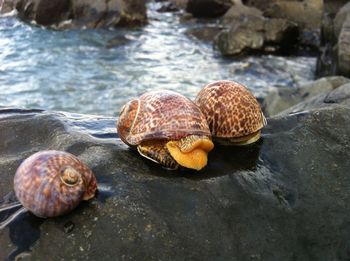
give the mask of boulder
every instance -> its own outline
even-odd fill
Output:
[[[339,74],[349,77],[350,77],[350,2],[348,5],[349,9],[347,10],[349,11],[347,16],[341,28],[339,35],[337,48],[338,50],[337,56],[338,60],[337,59],[338,70]]]
[[[350,75],[350,64],[349,66],[350,58],[350,1],[340,9],[334,19],[329,15],[325,14],[323,19],[321,31],[321,42],[322,46],[321,48],[321,52],[318,58],[317,65],[317,70],[316,72],[317,76],[334,75],[343,75],[349,77]]]
[[[282,112],[291,107],[299,103],[303,103],[321,94],[325,96],[330,92],[336,89],[341,86],[349,83],[350,79],[344,77],[338,76],[334,76],[332,77],[327,77],[319,79],[309,84],[296,88],[290,88],[284,87],[276,88],[271,91],[263,98],[261,102],[264,113],[269,116],[272,116]]]
[[[176,4],[169,2],[167,2],[159,8],[158,7],[157,12],[175,12],[179,11],[179,9]]]
[[[297,55],[318,55],[320,44],[320,28],[322,19],[323,7],[323,0],[306,0],[302,1],[298,0],[269,0],[265,1],[247,0],[242,0],[243,4],[250,7],[254,7],[262,11],[263,16],[270,18],[279,18],[288,20],[298,25],[299,30],[298,41],[298,48],[295,53]]]
[[[243,20],[246,20],[252,18],[258,17],[262,17],[263,15],[262,11],[254,7],[250,7],[242,4],[243,3],[236,3],[228,10],[222,18],[221,21],[222,24],[228,26],[231,24],[238,23]]]
[[[188,0],[169,0],[170,3],[175,4],[175,6],[176,6],[181,9],[186,9],[187,4]]]
[[[304,30],[317,30],[320,28],[323,10],[323,0],[306,0],[302,1],[298,0],[269,0],[265,1],[247,0],[241,1],[246,5],[255,7],[263,11],[264,15],[265,16],[273,18],[283,18],[292,21],[300,26]]]
[[[191,28],[186,31],[186,34],[199,40],[212,43],[217,35],[220,33],[222,28],[221,27],[209,26],[201,26],[199,27]]]
[[[233,5],[233,1],[231,0],[188,0],[187,3],[186,7],[186,11],[190,13],[195,17],[208,18],[213,18],[221,16],[226,13],[227,10]]]
[[[2,14],[10,12],[14,10],[17,2],[19,0],[0,0],[0,14]]]
[[[277,1],[270,5],[264,13],[264,15],[268,17],[279,18],[283,18],[294,22],[300,26],[304,30],[319,30],[321,23],[322,16],[323,10],[323,0],[306,0],[302,1]]]
[[[217,37],[214,44],[217,49],[224,55],[239,55],[246,52],[275,53],[287,54],[292,51],[296,44],[298,39],[298,28],[296,24],[284,19],[270,19],[259,16],[250,16],[249,19],[244,19],[238,22],[233,22],[228,30],[223,30]]]
[[[324,92],[317,95],[295,105],[281,112],[280,114],[291,114],[303,112],[315,109],[336,107],[339,105],[350,107],[350,83],[342,85],[335,89],[328,92]]]
[[[350,199],[349,185],[350,129],[343,126],[350,126],[350,107],[335,105],[330,107],[289,115],[283,115],[269,119],[260,142],[246,147],[216,147],[209,157],[209,164],[205,170],[198,172],[180,170],[169,171],[141,157],[122,143],[115,133],[115,119],[41,111],[4,108],[0,109],[0,152],[0,197],[5,202],[11,200],[13,176],[21,161],[36,151],[47,149],[55,149],[69,151],[86,163],[94,172],[97,177],[99,192],[95,198],[81,205],[71,213],[61,217],[46,219],[37,218],[29,213],[21,215],[0,232],[0,260],[49,260],[53,258],[60,260],[101,260],[162,260],[333,260],[335,256],[340,260],[349,260],[350,238],[350,210],[347,206]],[[0,212],[0,221],[10,213]]]
[[[341,7],[343,7],[347,2],[348,4],[348,0],[324,0],[324,13],[331,15],[334,19],[334,17],[337,13]]]
[[[141,0],[123,1],[118,0],[106,1],[97,1],[87,0],[89,1],[75,0],[72,1],[68,0],[17,0],[16,8],[18,12],[19,17],[25,21],[29,22],[34,21],[40,25],[51,26],[57,28],[86,27],[90,28],[122,26],[137,25],[146,23],[147,19],[145,1]]]

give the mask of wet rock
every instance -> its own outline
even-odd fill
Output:
[[[306,0],[302,1],[296,0],[269,0],[265,1],[247,0],[241,1],[246,5],[255,7],[263,11],[264,16],[272,18],[281,18],[289,20],[299,25],[304,30],[318,30],[320,27],[322,17],[323,9],[323,0]]]
[[[186,8],[186,11],[190,13],[195,17],[208,18],[213,18],[221,16],[226,13],[227,10],[233,5],[233,1],[229,0],[188,0]]]
[[[217,49],[224,55],[237,55],[248,52],[275,53],[287,54],[291,52],[297,43],[298,33],[298,28],[296,24],[284,19],[270,19],[259,16],[251,16],[250,18],[242,21],[233,23],[228,30],[223,30],[217,37],[214,44]]]
[[[186,31],[187,36],[188,35],[194,37],[197,39],[202,41],[213,42],[215,38],[222,29],[221,27],[213,26],[204,26],[202,27],[191,28]]]
[[[34,21],[40,25],[51,26],[56,28],[85,27],[93,28],[102,27],[107,27],[137,25],[146,23],[147,19],[145,1],[141,0],[125,1],[85,1],[75,0],[71,1],[67,0],[60,1],[56,0],[18,0],[16,7],[19,13],[19,17],[26,21]]]
[[[10,12],[15,9],[16,4],[18,0],[1,0],[0,3],[0,14],[2,14]]]
[[[300,103],[304,103],[312,98],[321,94],[325,97],[328,93],[336,89],[341,86],[350,82],[350,79],[343,77],[339,77],[335,76],[333,77],[328,77],[322,78],[316,81],[301,87],[295,88],[276,88],[268,93],[263,99],[262,104],[263,110],[265,114],[270,116],[275,115],[295,105]]]
[[[240,3],[235,3],[225,14],[222,18],[221,20],[222,24],[230,26],[229,25],[231,24],[238,23],[243,20],[246,20],[252,18],[258,17],[262,17],[263,15],[262,11],[258,9],[253,7],[249,7]]]
[[[350,2],[349,5],[349,11],[347,16],[342,26],[341,30],[339,34],[338,43],[337,48],[338,46],[338,52],[337,56],[338,60],[338,72],[342,75],[349,77],[350,77]]]
[[[323,18],[322,26],[321,31],[321,42],[322,46],[321,48],[322,52],[320,54],[318,58],[317,67],[317,76],[332,75],[339,75],[350,76],[350,64],[349,66],[350,58],[350,3],[346,3],[339,11],[334,19],[331,14],[325,14]]]
[[[336,15],[340,8],[344,6],[347,2],[348,4],[348,0],[324,0],[324,13],[331,15],[333,18]]]
[[[28,214],[22,215],[0,233],[0,258],[29,256],[33,260],[61,259],[94,260],[122,260],[126,259],[143,260],[296,260],[331,260],[338,256],[344,260],[349,259],[350,211],[347,205],[350,199],[349,185],[350,129],[343,126],[350,126],[350,107],[335,105],[326,108],[268,119],[268,125],[263,131],[263,138],[259,143],[246,147],[216,147],[210,155],[208,168],[198,173],[190,171],[168,171],[141,157],[122,143],[114,132],[115,118],[88,117],[41,111],[21,110],[1,108],[0,113],[1,132],[0,155],[0,197],[7,195],[11,190],[14,172],[22,160],[36,151],[49,148],[69,151],[79,157],[95,172],[99,185],[99,192],[96,198],[83,204],[66,216],[49,219],[40,219]],[[70,222],[74,224],[74,230],[66,234],[65,225]]]
[[[280,114],[286,114],[297,113],[315,109],[335,107],[339,105],[350,107],[350,83],[348,83],[340,86],[335,89],[328,92],[324,92],[297,104],[281,112]]]
[[[173,3],[167,3],[163,5],[158,9],[157,8],[157,12],[174,12],[179,11],[179,8]]]
[[[169,2],[175,4],[175,6],[176,6],[180,9],[185,9],[187,5],[188,0],[169,0]]]
[[[243,0],[244,4],[251,7],[255,7],[262,11],[264,16],[270,18],[282,18],[297,24],[299,29],[298,42],[298,49],[296,53],[298,55],[318,55],[320,46],[320,29],[324,5],[324,0],[306,0],[302,1],[296,0],[271,0],[265,1]]]

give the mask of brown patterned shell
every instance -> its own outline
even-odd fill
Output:
[[[204,115],[196,105],[190,100],[182,95],[172,91],[164,90],[160,91],[151,91],[144,94],[137,99],[130,101],[122,108],[119,119],[117,123],[117,130],[120,137],[123,141],[129,145],[134,146],[139,144],[143,141],[158,139],[177,140],[189,135],[201,135],[210,136],[210,131]]]
[[[88,200],[94,196],[97,188],[95,177],[90,169],[86,165],[73,155],[67,152],[50,150],[38,152],[27,158],[19,167],[16,172],[14,179],[14,189],[18,199],[24,207],[37,216],[42,217],[52,217],[62,215],[72,210],[83,200]]]
[[[213,136],[221,138],[234,138],[249,135],[261,129],[266,124],[266,120],[256,99],[250,91],[244,86],[236,82],[223,80],[206,85],[199,93],[196,98],[195,102],[200,108],[206,117],[212,134]]]

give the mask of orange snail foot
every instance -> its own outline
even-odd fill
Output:
[[[171,141],[167,142],[166,146],[170,154],[178,164],[184,167],[197,170],[201,170],[203,168],[207,165],[208,156],[208,152],[212,150],[214,146],[213,142],[209,138],[205,136],[190,135],[178,141]]]

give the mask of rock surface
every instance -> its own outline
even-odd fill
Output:
[[[101,1],[63,0],[16,0],[14,6],[18,11],[19,17],[25,21],[29,22],[34,21],[38,24],[46,26],[52,26],[56,28],[89,27],[89,28],[106,27],[111,27],[125,25],[137,25],[147,23],[147,18],[145,1],[141,0],[124,1],[124,0]]]
[[[296,45],[298,38],[298,28],[296,24],[284,19],[270,19],[259,16],[250,16],[249,19],[243,19],[238,22],[232,22],[228,30],[223,30],[216,38],[214,43],[217,49],[224,55],[238,55],[249,52],[278,53],[284,54],[290,52]]]
[[[334,75],[343,75],[349,77],[350,75],[350,2],[349,2],[341,8],[338,12],[334,19],[331,14],[325,14],[323,18],[321,32],[321,37],[322,51],[318,57],[317,68],[317,76]]]
[[[299,103],[303,104],[314,97],[321,94],[326,95],[330,92],[339,87],[350,82],[350,79],[343,77],[339,77],[335,76],[333,77],[328,77],[322,78],[305,86],[301,86],[297,88],[276,88],[268,93],[263,99],[262,104],[263,109],[265,114],[269,116],[275,115]]]
[[[1,0],[0,3],[0,14],[6,13],[10,12],[15,9],[16,4],[18,0]]]
[[[300,26],[304,30],[318,30],[320,27],[322,16],[324,4],[324,0],[306,0],[302,1],[298,0],[269,0],[265,1],[247,0],[241,1],[246,5],[255,7],[263,11],[264,16],[274,18],[283,18],[294,22]]]
[[[335,105],[331,107],[268,119],[268,125],[263,131],[263,138],[259,143],[246,147],[216,147],[210,155],[209,164],[205,170],[198,173],[190,171],[167,171],[137,155],[120,141],[115,133],[115,119],[83,116],[32,110],[1,109],[0,155],[0,198],[9,199],[12,189],[12,182],[15,171],[22,160],[38,150],[49,149],[66,150],[76,155],[96,173],[100,191],[95,199],[83,204],[66,216],[49,219],[40,219],[28,214],[22,215],[0,233],[0,259],[26,258],[33,260],[87,260],[98,260],[102,257],[106,260],[285,260],[346,260],[350,258],[350,206],[350,179],[348,173],[350,166],[350,129],[343,126],[350,126],[350,107]]]
[[[186,7],[186,11],[190,13],[195,17],[210,18],[218,17],[221,16],[226,13],[227,10],[233,5],[233,1],[229,0],[188,0],[187,3]]]

